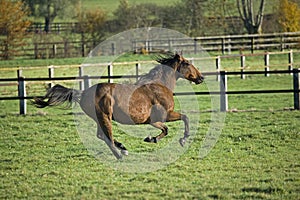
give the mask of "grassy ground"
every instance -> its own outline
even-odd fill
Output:
[[[198,117],[199,126],[191,127],[196,133],[193,137],[193,141],[187,151],[173,163],[159,170],[145,173],[132,173],[115,170],[89,153],[83,144],[76,128],[72,111],[52,108],[39,110],[28,104],[28,116],[18,116],[18,101],[0,101],[0,150],[1,154],[0,169],[1,182],[0,187],[0,199],[6,199],[27,198],[32,199],[57,198],[76,199],[300,199],[300,165],[299,161],[300,139],[300,111],[290,111],[293,106],[293,97],[289,94],[268,94],[266,95],[229,95],[229,109],[234,112],[227,112],[223,130],[215,146],[205,158],[200,159],[200,148],[212,122],[211,113],[206,111],[211,108],[210,96],[198,96],[200,111],[189,115]],[[292,89],[292,77],[288,75],[272,75],[268,78],[261,75],[252,75],[243,80],[236,76],[228,77],[228,90],[281,89]],[[115,137],[122,142],[129,150],[129,156],[124,162],[133,158],[134,153],[153,151],[164,147],[176,137],[175,130],[177,125],[183,126],[179,123],[168,123],[169,129],[169,135],[157,144],[153,145],[145,143],[141,139],[125,133],[115,125],[114,130]],[[29,95],[44,94],[45,90],[43,83],[27,85]],[[26,77],[34,77],[47,76],[47,69],[23,71]],[[77,69],[56,69],[55,76],[68,76],[77,73]],[[139,134],[143,137],[149,136],[148,127],[141,125],[138,130]],[[16,87],[1,87],[1,95],[11,95],[11,90]],[[203,91],[208,90],[206,84],[192,87],[194,91]],[[1,71],[1,77],[15,77],[15,72]],[[248,65],[257,65],[262,61],[252,61]],[[190,83],[180,81],[179,86]],[[93,132],[94,141],[98,141]],[[66,85],[72,86],[72,82]],[[116,161],[114,168],[118,165]],[[228,67],[233,66],[228,63]]]
[[[146,173],[127,173],[113,170],[97,160],[89,154],[81,142],[76,130],[73,120],[73,116],[67,111],[48,109],[48,114],[44,116],[38,115],[19,116],[10,114],[1,116],[1,142],[0,146],[1,152],[0,174],[1,178],[0,198],[6,199],[27,198],[33,199],[50,198],[96,199],[299,199],[300,185],[299,175],[300,171],[299,154],[300,115],[298,111],[252,112],[227,113],[225,127],[217,143],[208,156],[203,159],[199,159],[199,148],[210,121],[210,114],[206,113],[201,114],[200,125],[197,135],[188,151],[175,162],[158,171]],[[125,144],[130,146],[130,153],[144,145],[142,141],[136,142],[132,137],[128,136]],[[117,131],[115,137],[121,137]],[[173,137],[171,129],[169,137]]]

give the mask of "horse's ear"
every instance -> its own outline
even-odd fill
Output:
[[[182,56],[178,53],[176,51],[174,58],[175,59],[178,61],[181,61],[182,60]]]

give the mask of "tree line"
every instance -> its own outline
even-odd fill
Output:
[[[24,0],[20,1],[4,0],[0,0],[0,22],[1,48],[1,58],[7,59],[13,56],[14,52],[9,50],[17,46],[20,47],[21,42],[14,44],[14,41],[21,40],[26,37],[26,30],[30,24],[29,17],[43,19],[44,21],[44,33],[51,33],[51,24],[56,18],[65,19],[63,18],[73,19],[77,22],[76,33],[81,35],[82,40],[93,40],[98,43],[113,34],[134,28],[156,26],[176,30],[190,36],[220,35],[250,33],[248,34],[289,31],[288,32],[300,31],[300,0],[220,0],[178,0],[171,5],[161,6],[151,3],[133,4],[129,4],[127,0],[120,0],[118,8],[113,12],[113,16],[108,16],[108,13],[100,8],[96,8],[92,10],[83,10],[79,0]],[[273,6],[273,12],[266,22],[266,6]],[[8,4],[13,4],[12,9],[7,9]],[[13,16],[18,16],[18,20],[14,20]]]

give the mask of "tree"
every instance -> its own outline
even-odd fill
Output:
[[[260,0],[259,7],[256,15],[254,11],[254,0],[237,0],[237,8],[240,16],[243,21],[244,25],[246,29],[249,34],[254,34],[261,33],[262,31],[262,26],[264,11],[265,4],[265,0]]]
[[[126,0],[120,0],[120,3],[114,14],[116,21],[117,22],[119,27],[119,31],[127,30],[131,28],[136,28],[153,26],[157,24],[158,24],[159,20],[158,14],[161,8],[156,5],[151,3],[145,3],[134,5],[129,5],[128,1]]]
[[[300,31],[300,9],[297,3],[287,0],[280,0],[279,4],[278,13],[278,22],[280,25],[281,29],[285,32],[293,32]]]
[[[37,17],[43,17],[45,21],[45,26],[44,31],[46,32],[50,32],[50,25],[54,20],[57,16],[63,17],[67,15],[69,12],[70,14],[72,10],[67,10],[71,8],[79,2],[79,0],[22,0],[28,4],[30,8],[32,13]]]
[[[84,41],[86,36],[88,40],[89,39],[93,40],[95,44],[100,42],[101,41],[102,41],[105,36],[105,27],[107,19],[107,14],[102,10],[98,8],[96,9],[86,11],[82,11],[80,10],[77,15],[77,17],[79,24],[79,28],[78,26],[79,31],[82,35],[82,40]]]
[[[20,47],[24,46],[25,44],[24,40],[26,35],[26,29],[30,26],[30,22],[27,19],[29,12],[29,10],[22,2],[18,1],[17,2],[9,0],[0,0],[0,35],[4,35],[4,39],[1,39],[1,45],[0,54],[3,59],[12,59],[14,55],[15,55],[20,51]]]

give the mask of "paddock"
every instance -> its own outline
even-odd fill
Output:
[[[33,96],[43,94],[48,84],[61,83],[68,85],[73,85],[76,78],[80,77],[78,66],[71,68],[44,68],[38,72],[28,71],[24,67],[21,75],[17,76],[17,69],[6,73],[3,79],[12,79],[8,82],[2,81],[0,106],[1,128],[1,161],[0,170],[2,182],[0,198],[46,198],[117,199],[123,198],[138,199],[160,199],[164,198],[181,199],[298,199],[300,183],[299,177],[300,115],[294,104],[294,94],[300,91],[294,88],[294,76],[289,73],[299,74],[297,61],[297,55],[294,55],[293,70],[289,68],[288,52],[281,66],[270,60],[269,71],[265,71],[264,55],[260,55],[260,64],[247,63],[247,56],[245,69],[240,68],[240,55],[233,59],[236,66],[226,63],[221,56],[221,64],[228,74],[227,81],[227,92],[228,104],[225,122],[222,132],[217,142],[206,157],[200,158],[202,144],[210,125],[212,118],[211,104],[207,88],[203,86],[199,87],[193,85],[193,90],[200,93],[196,97],[202,104],[191,114],[199,116],[199,127],[190,127],[197,132],[188,150],[174,162],[159,171],[144,173],[131,173],[118,171],[98,160],[86,150],[77,132],[72,111],[63,109],[48,109],[40,111],[28,103],[25,115],[20,115],[20,100],[29,99]],[[114,130],[116,137],[129,144],[128,148],[134,152],[140,153],[161,149],[176,136],[170,131],[168,136],[158,144],[150,145],[143,142],[141,138],[128,136],[116,126]],[[26,87],[26,98],[20,98],[18,92],[18,82],[23,75]],[[120,75],[115,64],[112,75],[106,77],[105,81],[112,80],[117,82]],[[92,76],[84,81],[75,82],[78,87],[85,87],[93,82]],[[145,63],[129,63],[130,67],[136,69],[142,68]],[[217,81],[221,74],[216,72],[210,76]],[[141,125],[140,130],[147,135],[148,127]],[[126,79],[136,80],[136,73]],[[177,122],[169,124],[170,128],[178,126]],[[226,65],[236,68],[234,70],[226,69]],[[106,73],[110,70],[105,63]],[[264,90],[271,92],[252,92]],[[15,96],[13,100],[4,99]],[[244,74],[243,80],[240,73]],[[213,62],[218,58],[214,57]],[[42,85],[37,87],[37,83]]]

